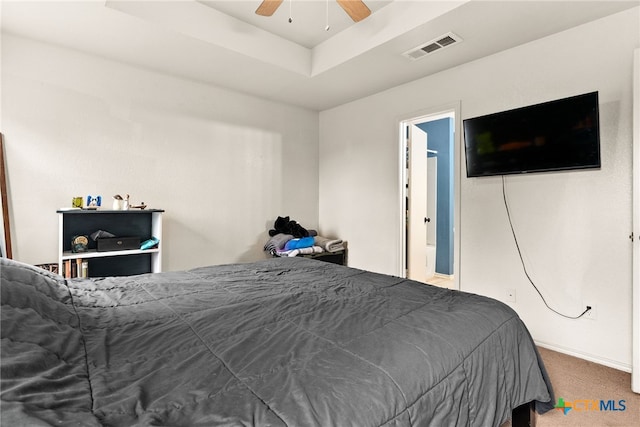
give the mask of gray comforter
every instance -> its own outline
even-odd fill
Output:
[[[476,295],[442,289],[398,278],[301,258],[277,258],[254,263],[205,267],[186,271],[113,278],[65,280],[60,277],[14,261],[1,260],[2,336],[2,426],[76,425],[93,426],[169,425],[174,426],[497,426],[510,417],[512,408],[529,401],[548,402],[541,411],[551,408],[551,389],[527,329],[513,310],[498,301]]]

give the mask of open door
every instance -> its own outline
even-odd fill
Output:
[[[408,199],[407,210],[407,275],[409,279],[425,282],[429,279],[427,265],[428,250],[427,245],[427,226],[430,221],[427,210],[427,183],[428,177],[427,166],[427,133],[413,124],[407,126],[408,132],[408,182],[407,195]]]

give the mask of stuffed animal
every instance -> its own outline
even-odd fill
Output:
[[[94,196],[88,195],[87,198],[87,207],[91,207],[96,208],[101,206],[101,196]]]
[[[270,236],[274,236],[280,233],[292,235],[295,238],[309,237],[309,232],[303,227],[294,220],[290,220],[289,216],[284,217],[278,216],[274,223],[274,228],[268,231]]]

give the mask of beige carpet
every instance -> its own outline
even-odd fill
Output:
[[[557,404],[559,398],[563,398],[566,405],[571,404],[575,407],[564,414],[562,410],[554,409],[543,415],[536,414],[535,421],[535,427],[605,427],[609,426],[624,427],[640,427],[640,395],[631,392],[631,374],[543,348],[538,348],[543,359],[553,385]],[[615,406],[609,404],[608,410],[600,410],[600,400],[615,402]],[[507,422],[503,427],[511,426]],[[597,410],[593,410],[594,405]],[[610,410],[614,408],[619,410]]]

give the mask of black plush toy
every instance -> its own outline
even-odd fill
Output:
[[[279,233],[288,234],[292,235],[294,238],[309,237],[309,232],[303,227],[295,221],[291,220],[289,216],[284,217],[278,216],[274,223],[274,229],[269,230],[269,235],[274,236]]]
[[[269,230],[269,236],[273,236],[280,233],[286,233],[286,227],[290,220],[289,216],[284,217],[278,216],[274,223],[274,229]]]

